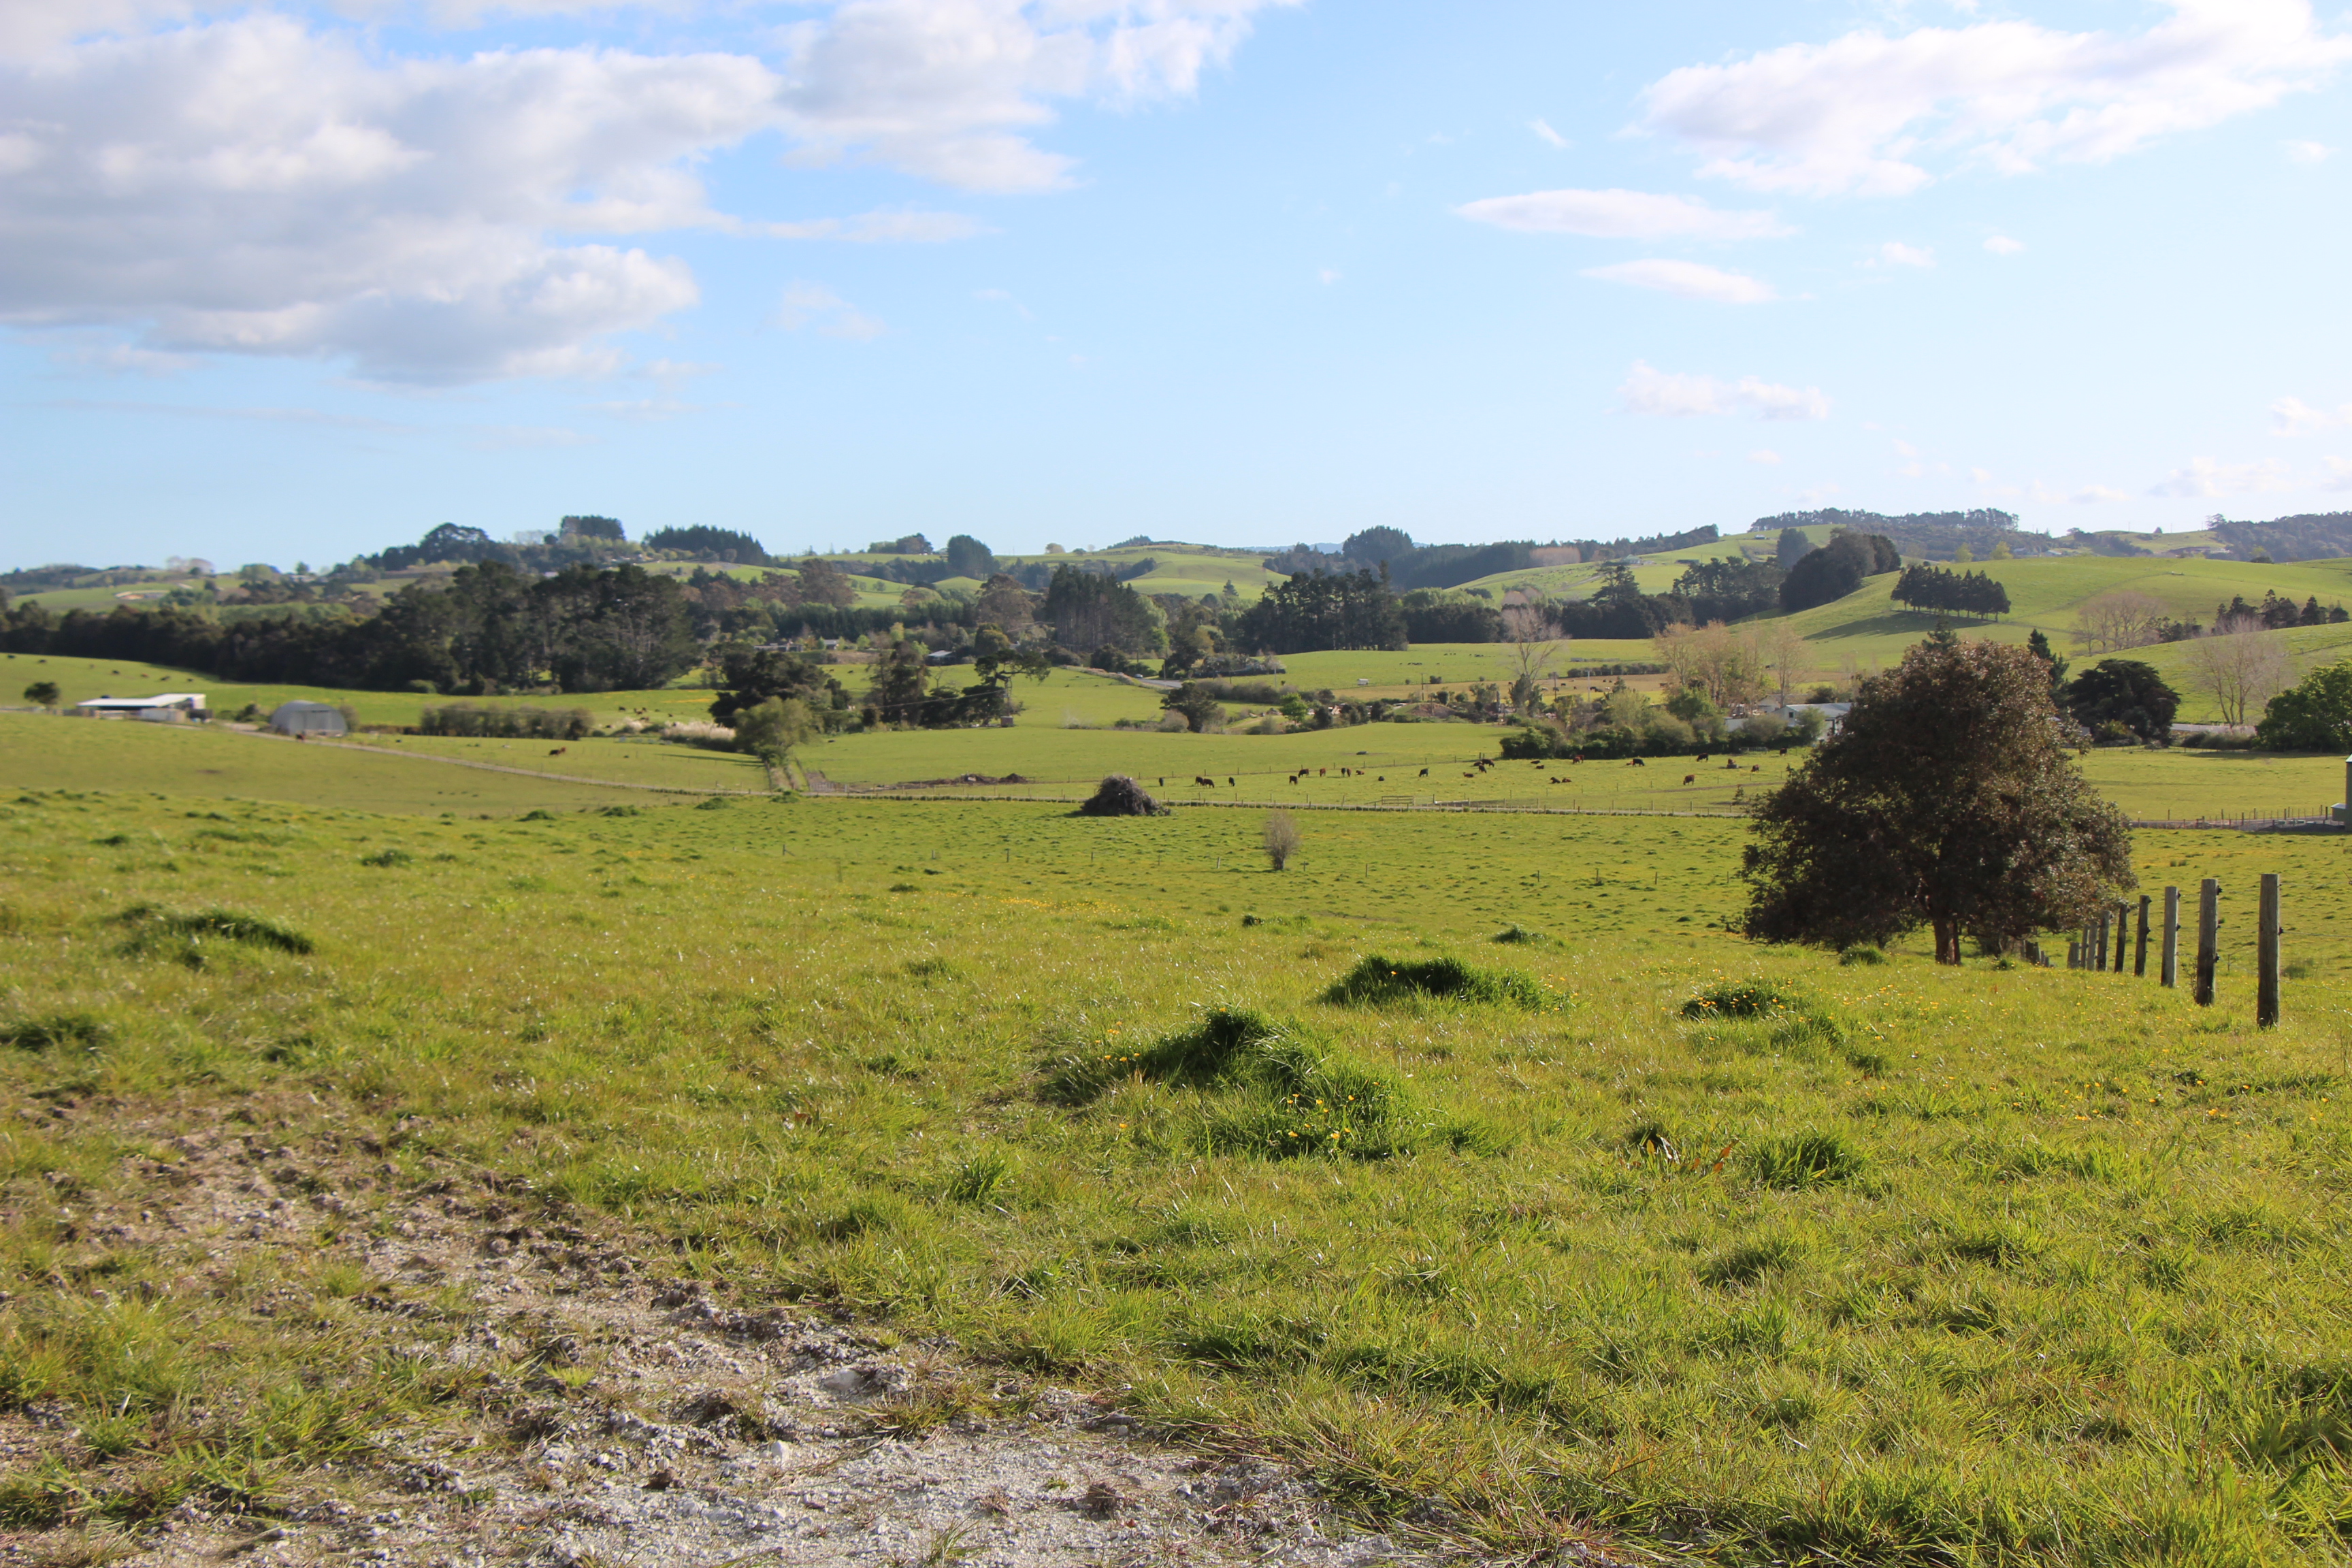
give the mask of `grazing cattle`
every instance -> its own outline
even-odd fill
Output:
[[[1230,787],[1237,787],[1234,779],[1229,776],[1227,780],[1227,785]]]
[[[565,754],[568,751],[568,747],[559,747],[551,750],[548,754],[551,756]]]
[[[1428,777],[1429,773],[1428,768],[1424,767],[1420,770],[1417,776],[1423,778]]]
[[[1709,760],[1709,753],[1698,753],[1696,759],[1696,762],[1703,763]]]
[[[1643,758],[1636,757],[1629,762],[1627,765],[1633,767],[1645,767],[1645,762]]]
[[[1195,775],[1193,782],[1196,786],[1214,787],[1214,782],[1213,778],[1199,775]]]
[[[1685,785],[1695,784],[1696,780],[1696,774],[1686,774],[1682,782]]]
[[[1465,772],[1461,776],[1466,780],[1472,779],[1476,775],[1473,773]]]
[[[1751,765],[1749,769],[1750,773],[1760,773],[1760,765]]]
[[[1159,787],[1165,788],[1165,778],[1162,776],[1158,778],[1157,783]]]

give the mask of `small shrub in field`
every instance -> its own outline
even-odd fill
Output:
[[[1796,992],[1787,991],[1761,979],[1717,985],[1684,1003],[1681,1016],[1693,1018],[1753,1018],[1807,1014],[1812,1010],[1808,1000]]]
[[[1888,962],[1887,955],[1878,947],[1864,944],[1856,944],[1842,950],[1838,957],[1841,966],[1869,966],[1884,964]]]
[[[0,1045],[34,1052],[71,1047],[93,1051],[104,1044],[110,1032],[100,1021],[87,1014],[59,1013],[0,1024]]]
[[[726,797],[714,795],[706,798],[697,804],[694,809],[707,811],[730,808],[731,804]]]
[[[1279,807],[1268,813],[1264,824],[1262,838],[1263,846],[1274,870],[1280,871],[1297,852],[1301,842],[1301,835],[1295,817],[1287,809]]]
[[[632,805],[615,805],[600,808],[597,814],[608,817],[633,817],[642,815],[642,808]]]
[[[535,821],[551,821],[557,820],[556,815],[542,808],[534,808],[533,810],[523,815],[519,820],[527,822]]]
[[[1113,774],[1103,779],[1093,795],[1076,808],[1076,815],[1095,816],[1165,816],[1168,809],[1132,778],[1126,775]]]
[[[1451,956],[1420,961],[1392,960],[1375,954],[1368,955],[1325,993],[1322,1000],[1336,1004],[1378,1005],[1427,996],[1460,1001],[1514,1005],[1532,1008],[1543,1005],[1542,989],[1529,977],[1509,971],[1481,970]]]
[[[268,918],[218,908],[194,911],[174,911],[143,902],[128,909],[116,920],[134,931],[129,946],[134,952],[146,951],[174,938],[194,942],[213,938],[298,954],[310,954],[316,945],[308,935]]]
[[[1749,1150],[1748,1162],[1757,1180],[1765,1185],[1794,1191],[1849,1180],[1862,1173],[1863,1160],[1837,1133],[1809,1131],[1771,1138]]]
[[[1541,944],[1549,940],[1544,933],[1514,923],[1496,933],[1492,939],[1496,943],[1509,944]]]
[[[405,850],[396,847],[388,847],[361,858],[360,863],[365,867],[388,868],[406,865],[412,863],[414,858]]]

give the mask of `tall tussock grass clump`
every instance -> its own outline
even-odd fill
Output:
[[[202,943],[208,938],[300,955],[311,954],[317,945],[309,935],[272,919],[216,907],[191,911],[177,911],[143,901],[126,910],[115,921],[132,932],[123,950],[129,954],[148,954],[176,946],[184,962],[202,963]]]
[[[33,1052],[64,1049],[97,1050],[109,1040],[110,1032],[105,1023],[87,1013],[59,1012],[0,1023],[0,1046]]]
[[[554,710],[529,707],[490,708],[461,703],[425,709],[417,729],[421,734],[473,738],[503,738],[568,741],[586,737],[594,728],[594,716],[586,707]]]
[[[1544,1005],[1544,993],[1533,979],[1510,970],[1484,970],[1450,956],[1420,961],[1394,960],[1373,953],[1365,957],[1325,992],[1321,1000],[1337,1005],[1381,1005],[1427,997],[1535,1008]]]
[[[1046,1079],[1043,1097],[1056,1104],[1088,1105],[1129,1078],[1199,1091],[1202,1097],[1201,1129],[1212,1151],[1286,1158],[1315,1153],[1363,1160],[1381,1159],[1428,1145],[1475,1151],[1489,1141],[1481,1130],[1464,1122],[1444,1122],[1412,1104],[1395,1078],[1321,1046],[1303,1032],[1250,1009],[1214,1009],[1195,1025],[1138,1051],[1066,1058]]]

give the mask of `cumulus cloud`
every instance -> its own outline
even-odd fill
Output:
[[[1072,160],[1033,145],[1027,135],[1053,119],[1049,100],[1086,95],[1129,102],[1192,93],[1204,69],[1223,63],[1252,30],[1254,13],[1298,0],[849,0],[826,16],[793,26],[783,35],[793,58],[782,103],[803,164],[822,164],[850,156],[878,162],[961,189],[997,192],[1042,191],[1070,184]]]
[[[2290,489],[2284,464],[2273,459],[2253,464],[2222,465],[2212,458],[2200,457],[2149,489],[2148,494],[2161,497],[2202,498]]]
[[[2065,32],[2019,20],[1916,29],[1895,37],[1862,29],[1822,44],[1787,45],[1726,64],[1685,67],[1668,73],[1643,92],[1643,126],[1681,138],[1711,155],[1699,172],[1767,191],[1890,195],[1909,192],[1935,179],[1934,163],[1971,163],[2010,174],[2056,162],[2101,162],[2132,152],[2167,135],[2207,127],[2324,85],[2352,55],[2352,38],[2320,34],[2306,0],[2171,0],[2172,16],[2142,33]]]
[[[2323,483],[2323,488],[2331,491],[2352,490],[2352,460],[2328,456],[2322,459],[2329,476]]]
[[[2009,237],[1997,235],[1987,237],[1983,243],[1983,248],[1995,255],[2009,256],[2021,253],[2026,247],[2023,243]]]
[[[1778,237],[1792,232],[1769,212],[1718,210],[1702,202],[1672,195],[1619,189],[1589,190],[1565,189],[1481,199],[1455,208],[1459,216],[1517,232],[1570,234],[1612,238],[1650,239],[1674,237],[1723,240]]]
[[[803,163],[862,158],[970,190],[1040,190],[1068,183],[1069,163],[1028,141],[1069,95],[1118,102],[1184,94],[1247,35],[1254,13],[1293,0],[848,0],[786,30],[778,64],[740,54],[541,47],[411,59],[362,45],[362,35],[264,12],[204,21],[205,0],[0,0],[0,321],[22,327],[115,328],[148,354],[228,353],[332,357],[371,379],[430,383],[610,371],[624,362],[610,340],[697,303],[699,289],[685,262],[647,248],[645,237],[697,228],[791,240],[937,243],[980,232],[970,217],[918,209],[770,222],[714,211],[699,168],[708,158],[764,134],[777,135]],[[521,10],[589,9],[586,0],[524,0]],[[348,9],[371,15],[401,0],[350,0]]]
[[[861,312],[830,289],[812,282],[795,281],[785,288],[774,321],[788,331],[809,327],[823,335],[854,341],[869,341],[887,330],[882,322]]]
[[[1779,298],[1770,285],[1754,278],[1695,262],[1659,258],[1637,260],[1583,269],[1586,277],[1722,303],[1745,304],[1769,301]]]
[[[2324,143],[2306,140],[2288,140],[2282,144],[2286,156],[2293,162],[2306,165],[2313,165],[2325,162],[2336,150]]]
[[[1935,258],[1932,248],[1914,247],[1896,241],[1888,241],[1882,245],[1878,253],[1878,258],[1889,264],[1925,268],[1935,267]]]
[[[2281,437],[2299,437],[2329,428],[2352,425],[2352,404],[2344,405],[2333,411],[2314,407],[2293,396],[2282,396],[2271,405],[2269,410],[2273,416],[2273,434]]]
[[[1816,420],[1829,417],[1830,401],[1818,388],[1799,389],[1748,376],[1733,383],[1701,374],[1683,374],[1661,372],[1637,360],[1618,390],[1620,411],[1632,414],[1665,416],[1728,416],[1745,414],[1766,420]]]

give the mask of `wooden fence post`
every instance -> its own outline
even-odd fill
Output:
[[[2070,939],[2068,943],[2067,968],[2071,970],[2079,969],[2081,965],[2082,944],[2079,939]]]
[[[2280,1017],[2280,879],[2277,873],[2263,873],[2260,879],[2259,908],[2257,1025],[2262,1027],[2275,1026]]]
[[[2107,966],[2109,949],[2109,931],[2113,910],[2104,907],[2100,910],[2096,926],[2095,956],[2090,967],[2104,973]]]
[[[2116,934],[2112,970],[2116,975],[2124,973],[2127,963],[2129,943],[2130,911],[2128,905],[2118,903],[2116,907]]]
[[[2135,977],[2144,977],[2147,972],[2150,930],[2151,896],[2143,894],[2138,898],[2134,964]]]
[[[2218,957],[2218,903],[2221,887],[2217,879],[2209,878],[2201,879],[2200,891],[2198,941],[2192,997],[2199,1005],[2210,1006],[2214,1002],[2215,973]]]
[[[2167,988],[2177,988],[2179,950],[2180,891],[2178,886],[2168,885],[2164,889],[2164,907],[2160,952],[2160,984]]]

